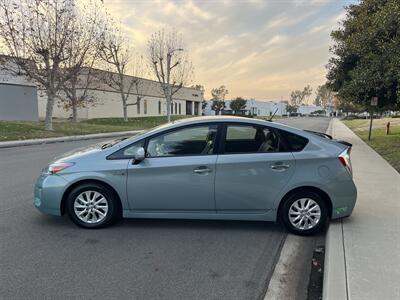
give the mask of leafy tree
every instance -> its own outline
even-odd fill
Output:
[[[350,113],[358,113],[364,111],[365,109],[362,104],[355,103],[351,101],[346,100],[346,101],[341,98],[337,96],[333,98],[333,104],[336,110],[344,112],[347,116]]]
[[[317,106],[321,106],[325,108],[332,103],[333,98],[334,94],[331,90],[327,84],[323,84],[325,85],[318,86],[316,93],[316,97],[314,101],[314,104]]]
[[[297,106],[291,105],[287,105],[286,110],[287,111],[289,115],[297,112],[298,108]]]
[[[399,83],[400,77],[400,2],[396,0],[364,0],[357,4],[346,6],[347,17],[342,23],[340,28],[331,33],[334,43],[332,50],[333,56],[330,60],[328,66],[329,71],[327,76],[329,85],[343,101],[354,104],[359,104],[368,109],[372,97],[378,96],[378,108],[382,110],[400,108],[400,87]]]
[[[208,100],[207,102],[204,98],[201,103],[202,109],[203,110],[207,107],[208,103]]]
[[[238,97],[236,98],[230,102],[230,107],[234,113],[234,114],[238,114],[238,113],[246,108],[247,100],[241,97]]]
[[[224,85],[222,85],[218,88],[211,89],[213,90],[211,92],[212,96],[212,100],[211,98],[212,104],[211,109],[214,110],[216,115],[219,115],[221,111],[225,109],[226,108],[225,99],[226,96],[229,92]]]

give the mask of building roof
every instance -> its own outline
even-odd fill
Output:
[[[165,97],[163,91],[159,82],[151,79],[136,77],[137,76],[124,75],[124,82],[125,92],[127,92],[133,80],[138,80],[138,92],[134,85],[130,91],[130,94],[136,95],[141,94],[152,97]],[[116,88],[105,82],[112,82],[119,75],[116,73],[93,68],[89,70],[91,70],[94,78],[98,78],[92,81],[89,88],[93,90],[98,90],[110,92],[116,92]],[[202,101],[203,97],[202,92],[194,88],[186,87],[182,87],[173,95],[173,99],[179,100]],[[84,69],[81,76],[85,77],[89,69]],[[84,80],[81,81],[85,82]]]
[[[93,69],[85,68],[81,74],[82,80],[78,81],[82,83],[82,89],[86,83],[85,77],[87,74],[88,70],[92,70],[94,75],[88,89],[106,92],[117,92],[116,89],[101,80],[103,78],[114,78],[119,74],[103,70],[92,68]],[[13,57],[6,55],[0,55],[0,82],[24,85],[36,86],[35,81],[29,79],[22,75],[20,76],[16,76],[6,69],[10,69],[10,64],[14,64],[16,69],[17,67],[13,61]],[[131,81],[134,80],[139,80],[139,94],[149,97],[153,97],[164,98],[164,94],[158,81],[126,75],[124,77],[124,85],[127,91]],[[203,100],[203,96],[202,92],[194,88],[187,87],[183,87],[173,95],[173,100],[186,100],[199,102]],[[129,93],[133,95],[138,94],[134,86]]]

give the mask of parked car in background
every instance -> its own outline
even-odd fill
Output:
[[[68,214],[74,223],[84,228],[97,228],[112,224],[122,217],[131,218],[179,218],[235,220],[281,221],[291,232],[303,235],[313,234],[322,228],[330,217],[334,219],[351,215],[356,201],[356,188],[353,182],[350,158],[350,145],[332,140],[325,135],[306,131],[267,121],[238,117],[217,116],[186,119],[166,124],[125,140],[116,140],[73,152],[56,159],[45,168],[36,183],[34,204],[42,212],[54,215]]]

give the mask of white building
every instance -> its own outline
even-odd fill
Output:
[[[10,68],[16,68],[16,65],[9,61],[7,56],[0,56],[0,120],[13,120],[36,121],[38,120],[38,110],[37,89],[35,84],[31,82],[23,76],[12,76],[5,67]]]
[[[270,116],[274,114],[281,116],[287,114],[287,102],[283,101],[267,101],[269,100],[264,101],[252,99],[246,101],[246,108],[241,112],[245,115],[264,116]],[[204,115],[215,115],[215,111],[211,110],[212,101],[207,101],[207,105],[204,111]],[[227,100],[225,103],[226,108],[224,109],[223,114],[234,114],[230,107],[231,100]]]
[[[20,95],[25,93],[28,87],[35,89],[35,108],[30,109],[30,114],[35,111],[35,117],[25,117],[24,110],[29,108],[22,103],[29,101],[23,97],[17,102],[9,97],[10,92],[7,91],[7,97],[0,96],[0,108],[3,112],[7,111],[6,118],[0,113],[0,119],[15,120],[24,120],[29,119],[33,120],[45,117],[47,97],[45,91],[39,87],[36,98],[36,84],[20,76],[13,76],[3,68],[0,63],[0,84],[6,84],[13,87],[13,93]],[[93,80],[89,86],[88,93],[93,100],[86,106],[78,109],[78,118],[82,119],[95,118],[122,117],[123,113],[122,100],[119,92],[99,80]],[[157,116],[163,116],[167,114],[166,101],[159,83],[155,81],[137,77],[140,96],[134,88],[131,89],[128,99],[128,103],[135,103],[139,95],[141,98],[138,105],[132,105],[128,106],[128,117]],[[193,88],[182,87],[178,92],[173,95],[171,110],[171,115],[202,115],[201,104],[203,97],[202,92]],[[57,100],[54,106],[53,117],[62,118],[67,118],[71,116],[72,111],[64,109],[61,101]],[[125,86],[128,86],[133,77],[127,75],[125,78],[126,82]],[[111,74],[104,71],[96,70],[97,75]],[[83,93],[83,87],[77,93]],[[2,64],[4,65],[5,61],[3,56]],[[3,107],[9,107],[8,111]],[[81,76],[86,76],[83,72]]]
[[[93,103],[89,104],[85,107],[78,110],[78,118],[82,119],[116,117],[123,117],[123,111],[122,102],[120,93],[99,79],[94,79],[104,76],[114,75],[100,70],[95,70],[95,76],[92,80],[88,89],[89,98],[93,98]],[[133,79],[138,81],[137,88],[131,88],[128,98],[128,103],[136,103],[138,95],[140,98],[138,104],[128,106],[128,117],[159,116],[163,116],[167,115],[166,99],[165,98],[159,82],[142,78],[138,78],[130,76],[125,76],[126,83],[123,86],[128,87]],[[171,115],[201,115],[201,104],[203,97],[202,92],[193,88],[182,87],[179,91],[174,94],[171,109]],[[44,92],[39,92],[39,117],[44,118],[47,98]],[[67,111],[57,104],[54,108],[53,117],[67,118],[71,115],[71,111]],[[78,89],[82,94],[84,89]]]
[[[325,114],[329,114],[331,112],[326,109],[325,110],[322,106],[310,105],[300,105],[297,111],[297,113],[301,114],[302,115],[309,115],[313,113],[313,112],[320,111],[325,111]]]

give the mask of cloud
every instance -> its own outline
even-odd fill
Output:
[[[175,28],[183,35],[186,47],[195,67],[195,83],[204,84],[207,98],[211,89],[223,84],[229,88],[231,98],[239,95],[250,98],[273,99],[288,98],[291,90],[301,88],[308,84],[315,87],[325,81],[326,67],[329,57],[330,33],[345,16],[344,6],[348,1],[305,0],[299,1],[263,1],[259,0],[239,1],[234,0],[214,1],[176,1],[168,0],[146,1],[106,0],[105,4],[116,19],[120,19],[126,33],[132,38],[134,47],[139,51],[145,51],[147,40],[152,33],[161,28]]]

